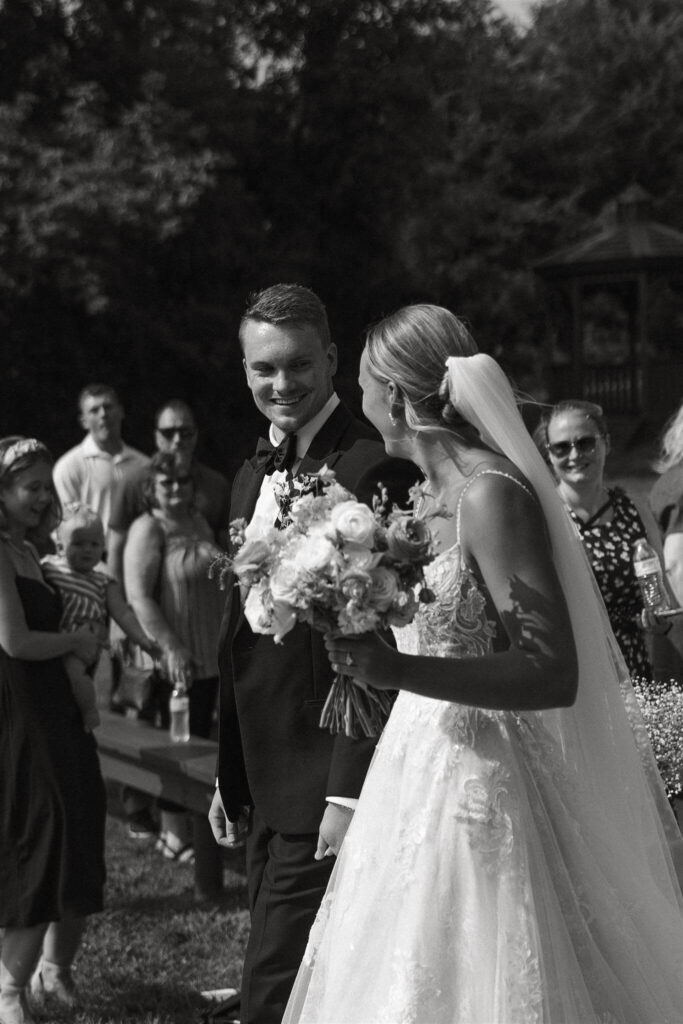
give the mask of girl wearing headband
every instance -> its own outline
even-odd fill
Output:
[[[87,915],[103,909],[105,796],[94,738],[84,731],[62,658],[72,653],[86,663],[96,658],[98,642],[87,626],[70,633],[59,633],[61,606],[57,593],[46,584],[32,539],[45,537],[58,522],[61,510],[52,480],[53,460],[47,448],[35,439],[12,437],[0,440],[0,926],[3,930],[0,963],[0,1024],[30,1024],[34,1020],[25,994],[29,984],[36,1001],[72,1006],[76,995],[70,968],[78,950]]]

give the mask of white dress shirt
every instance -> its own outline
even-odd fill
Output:
[[[283,482],[286,477],[286,471],[277,471],[264,477],[252,518],[245,532],[248,538],[251,533],[258,533],[275,523],[279,512],[279,507],[276,497],[276,485]],[[338,395],[334,392],[317,415],[297,431],[297,447],[296,458],[291,471],[295,474],[313,439],[332,413],[340,403]],[[354,810],[359,800],[353,798],[329,796],[328,801]],[[284,432],[271,423],[269,431],[269,440],[274,446],[278,446],[285,436]]]

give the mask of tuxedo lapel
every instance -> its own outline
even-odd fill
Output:
[[[339,449],[339,445],[353,418],[350,412],[344,404],[340,403],[315,436],[312,441],[306,454],[303,458],[296,474],[314,474],[326,464],[331,469],[343,453]]]
[[[231,510],[231,519],[244,518],[250,521],[258,499],[262,483],[265,476],[265,467],[262,463],[259,467],[254,465],[254,459],[245,462],[240,473],[239,479],[233,490],[233,502]]]

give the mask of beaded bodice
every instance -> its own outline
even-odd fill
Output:
[[[456,542],[438,555],[425,569],[425,578],[435,597],[433,603],[421,605],[414,623],[397,632],[397,642],[400,650],[406,653],[455,658],[481,656],[492,652],[497,625],[487,617],[487,602],[483,587],[463,559],[460,541],[460,529],[462,502],[468,489],[480,476],[488,474],[503,476],[524,487],[515,477],[501,471],[489,469],[474,475],[460,494],[456,509]]]
[[[496,632],[495,624],[486,617],[486,598],[473,574],[463,562],[460,545],[457,543],[438,556],[427,568],[425,575],[428,583],[436,598],[434,602],[421,606],[416,623],[416,633],[417,653],[428,653],[433,656],[458,658],[484,655],[490,653]]]

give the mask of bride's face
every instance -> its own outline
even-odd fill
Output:
[[[359,385],[363,394],[362,408],[365,416],[381,435],[388,453],[394,455],[405,454],[406,429],[403,417],[399,415],[392,423],[391,412],[391,395],[389,383],[376,377],[371,371],[366,349],[361,356],[359,375]]]

